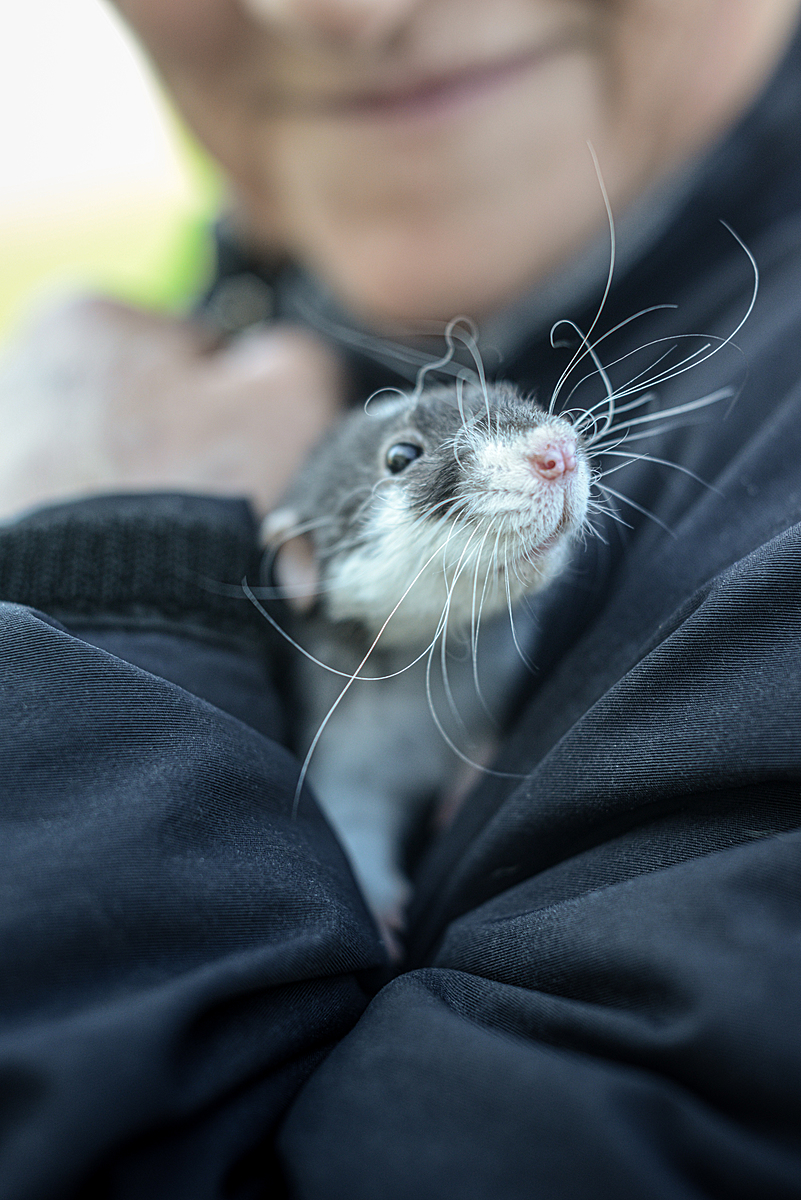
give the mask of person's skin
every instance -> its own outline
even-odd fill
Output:
[[[40,318],[8,353],[0,372],[0,516],[11,516],[41,504],[87,494],[151,490],[168,490],[250,496],[258,513],[265,513],[284,490],[300,462],[338,412],[341,387],[339,364],[322,343],[298,329],[255,332],[223,348],[210,349],[208,330],[185,321],[144,312],[113,301],[89,297],[62,304]]]
[[[713,140],[749,102],[778,60],[798,16],[801,0],[367,0],[117,0],[117,7],[142,39],[182,113],[227,173],[242,230],[267,253],[288,252],[321,277],[355,314],[378,329],[466,313],[479,319],[514,299],[569,258],[606,219],[587,142],[592,141],[615,212]],[[158,486],[250,492],[263,509],[275,499],[308,445],[337,409],[337,372],[329,356],[281,330],[251,340],[245,369],[236,347],[213,352],[192,325],[89,301],[36,328],[16,354],[12,407],[25,432],[0,461],[0,512],[75,492]],[[8,411],[10,391],[4,384],[0,402]]]
[[[347,306],[369,321],[442,320],[464,311],[478,319],[510,301],[566,258],[606,217],[587,142],[595,147],[614,212],[713,138],[751,98],[781,51],[800,5],[794,0],[409,0],[115,0],[146,45],[181,111],[234,183],[246,225],[266,247],[283,246],[325,279]]]

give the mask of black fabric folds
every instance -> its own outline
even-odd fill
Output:
[[[242,1200],[276,1194],[303,1200],[710,1200],[797,1200],[801,1193],[801,152],[800,48],[797,44],[759,103],[699,167],[694,189],[672,225],[614,288],[602,319],[604,355],[615,385],[696,352],[692,369],[660,380],[651,413],[719,393],[721,398],[634,445],[648,454],[607,479],[618,518],[596,513],[597,530],[540,605],[536,668],[519,696],[493,775],[482,778],[450,827],[424,850],[416,873],[405,968],[392,975],[343,855],[308,792],[294,800],[298,766],[285,746],[285,706],[276,683],[278,647],[238,585],[259,567],[254,522],[243,502],[199,497],[108,497],[40,511],[0,529],[0,945],[0,1196],[5,1200]],[[535,333],[499,372],[547,396],[569,355]],[[720,219],[743,237],[761,272],[756,307],[732,343],[755,287],[751,260]],[[597,376],[579,385],[569,405],[593,404],[604,395]],[[356,373],[366,384],[376,365],[363,362]],[[565,314],[587,328],[594,312]]]

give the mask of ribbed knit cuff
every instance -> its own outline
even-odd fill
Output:
[[[270,628],[241,590],[242,579],[258,582],[259,558],[256,521],[247,501],[181,494],[144,494],[93,497],[37,510],[0,528],[0,599],[34,607],[68,624],[122,620],[189,625],[215,632],[270,639]]]

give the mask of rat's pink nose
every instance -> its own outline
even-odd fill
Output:
[[[569,437],[559,437],[561,438],[548,440],[544,445],[529,453],[527,457],[532,469],[544,479],[557,479],[576,469],[576,445],[575,440]]]

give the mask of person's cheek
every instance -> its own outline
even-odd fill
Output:
[[[251,22],[238,0],[112,0],[113,5],[156,58],[166,57],[201,63],[205,58],[219,58]]]

